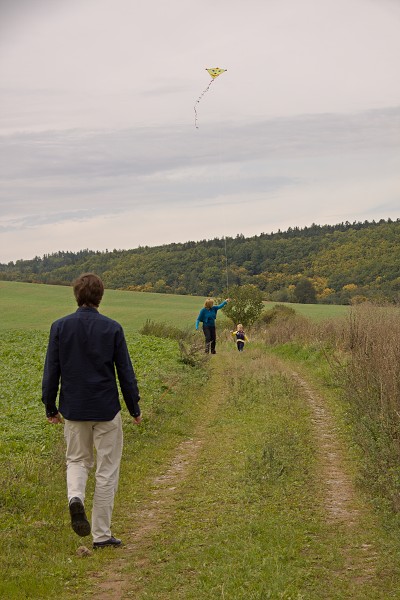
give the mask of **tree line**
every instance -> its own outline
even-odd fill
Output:
[[[369,300],[397,302],[400,298],[400,219],[346,223],[334,225],[314,225],[248,237],[239,234],[235,237],[167,244],[155,247],[141,246],[128,250],[96,251],[85,249],[78,252],[61,251],[32,259],[0,264],[0,280],[67,285],[82,272],[94,271],[101,276],[107,288],[137,291],[208,296],[225,296],[227,286],[255,285],[266,299],[278,302],[313,302],[339,304],[355,303]]]

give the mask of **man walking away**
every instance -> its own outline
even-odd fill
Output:
[[[116,375],[116,371],[123,397],[134,424],[141,423],[140,398],[136,378],[127,347],[123,330],[120,324],[97,311],[105,290],[101,279],[91,272],[80,276],[72,286],[78,306],[77,311],[54,322],[51,327],[42,383],[42,400],[45,406],[47,420],[54,425],[65,422],[64,431],[66,443],[67,489],[72,529],[80,536],[87,536],[92,532],[94,549],[109,546],[120,546],[122,542],[111,534],[111,521],[115,494],[118,484],[123,442],[122,425]],[[92,511],[91,527],[84,508],[86,485],[89,473],[94,464],[94,448],[96,452],[96,480]],[[60,389],[58,409],[56,404],[59,385]]]

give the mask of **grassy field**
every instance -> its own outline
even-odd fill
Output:
[[[341,317],[345,316],[350,308],[344,305],[334,305],[312,304],[287,304],[287,306],[295,309],[297,313],[314,321],[320,321],[327,319]],[[268,309],[276,303],[266,303]]]
[[[62,427],[47,425],[40,399],[40,386],[49,325],[54,319],[76,309],[70,288],[1,282],[0,395],[2,426],[0,433],[0,517],[2,536],[0,598],[10,600],[70,600],[78,598],[111,598],[145,600],[380,600],[400,597],[400,560],[399,527],[386,528],[376,515],[363,508],[356,524],[327,522],[323,497],[326,483],[321,475],[312,415],[303,392],[260,342],[252,341],[242,356],[231,343],[218,343],[218,357],[211,357],[205,368],[193,368],[183,364],[176,341],[138,335],[137,330],[147,318],[191,327],[203,298],[106,291],[102,311],[123,323],[142,395],[144,422],[140,428],[131,426],[127,411],[123,408],[125,446],[112,530],[127,543],[121,550],[108,549],[82,559],[76,548],[91,541],[78,539],[70,527],[65,494],[64,445]],[[293,306],[316,320],[343,314],[347,307]],[[90,508],[94,479],[90,480],[87,499]]]
[[[51,323],[58,318],[75,310],[76,306],[71,287],[33,284],[14,282],[0,282],[0,330],[15,329],[48,330]],[[204,298],[199,297],[106,290],[101,306],[101,311],[108,316],[115,319],[121,323],[126,331],[137,331],[147,319],[174,324],[182,328],[193,326],[198,313],[204,302]],[[290,305],[300,314],[314,320],[320,320],[344,315],[349,308],[345,306],[323,305],[300,305],[294,304]],[[266,309],[271,307],[276,303],[266,303]]]
[[[218,359],[209,365],[208,374],[182,366],[175,342],[128,334],[128,342],[143,393],[144,426],[132,428],[124,409],[125,448],[112,529],[127,545],[119,550],[110,549],[82,558],[77,553],[78,547],[91,542],[77,537],[70,528],[65,496],[64,447],[62,428],[46,424],[39,398],[41,370],[46,341],[46,333],[12,331],[0,339],[0,357],[4,366],[1,390],[3,428],[0,437],[0,516],[2,531],[0,598],[6,600],[74,600],[78,598],[111,598],[145,600],[382,600],[399,597],[398,543],[394,536],[391,540],[367,517],[358,528],[325,522],[322,498],[323,491],[308,405],[292,380],[278,371],[260,346],[254,345],[242,357],[231,346],[220,344]],[[374,564],[367,563],[368,577],[363,576],[363,552],[372,546]],[[199,444],[191,459],[180,456],[183,444]],[[94,486],[91,478],[86,502],[90,508]]]
[[[8,282],[0,282],[0,310],[2,315],[1,324],[1,329],[16,328],[37,329],[47,329],[54,320],[76,310],[76,304],[71,287]],[[106,290],[101,306],[102,312],[108,316],[120,321],[126,331],[138,330],[148,318],[156,321],[173,322],[182,327],[193,325],[197,315],[202,305],[203,299],[187,296],[177,296],[158,294]]]
[[[75,588],[81,584],[87,569],[101,564],[103,556],[94,556],[90,565],[77,558],[76,551],[80,539],[71,534],[65,488],[64,445],[62,426],[50,426],[45,419],[44,408],[40,400],[43,365],[48,335],[43,331],[25,331],[16,329],[2,333],[0,340],[0,395],[2,426],[0,434],[0,518],[2,536],[0,598],[9,600],[63,598],[72,590],[76,599]],[[129,481],[129,504],[134,507],[141,497],[144,481],[156,472],[159,464],[169,456],[184,432],[190,431],[190,423],[196,410],[187,407],[186,395],[182,395],[178,406],[174,406],[175,396],[181,385],[188,389],[197,379],[181,362],[177,344],[173,341],[127,334],[128,345],[139,381],[144,422],[140,428],[132,426],[126,408],[122,410],[125,429],[125,451],[121,481],[122,497]],[[125,528],[123,515],[117,509],[114,522],[119,534],[123,536]],[[88,503],[93,493],[93,487],[88,487]],[[166,414],[174,414],[174,420],[167,419]],[[129,480],[131,472],[135,477],[134,483]]]

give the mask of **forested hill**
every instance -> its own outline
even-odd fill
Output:
[[[225,295],[227,282],[226,267],[227,262],[229,286],[253,283],[265,293],[265,298],[275,301],[299,301],[296,291],[299,282],[310,281],[319,303],[347,303],[371,299],[396,301],[400,300],[400,219],[393,221],[343,223],[332,226],[313,225],[302,229],[296,228],[246,238],[242,235],[231,238],[169,244],[156,247],[140,247],[131,250],[59,252],[30,260],[22,260],[0,265],[0,279],[5,280],[67,285],[82,272],[94,271],[101,276],[108,288],[168,293],[213,296]]]

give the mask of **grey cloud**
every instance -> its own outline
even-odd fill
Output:
[[[28,223],[35,225],[111,213],[118,213],[142,204],[157,206],[166,203],[198,205],[220,196],[220,202],[234,202],[235,195],[266,194],[299,183],[299,177],[306,179],[311,169],[318,169],[322,160],[334,164],[335,158],[348,154],[379,153],[381,157],[398,151],[400,107],[354,114],[313,115],[251,123],[222,123],[217,127],[204,126],[199,130],[183,126],[113,130],[75,130],[12,134],[0,136],[0,208],[4,217],[10,216],[15,222],[2,223],[5,228],[22,225],[18,215],[30,213],[24,220],[24,226]],[[69,211],[64,210],[67,202]]]
[[[243,124],[225,123],[217,127],[204,126],[204,133],[181,126],[172,127],[140,128],[111,131],[90,131],[78,130],[31,133],[19,133],[0,137],[0,153],[2,178],[28,178],[32,177],[68,175],[74,178],[99,176],[106,177],[116,177],[129,175],[142,176],[178,168],[213,165],[217,161],[221,163],[232,163],[274,158],[289,158],[301,155],[330,154],[399,147],[400,107],[350,115],[313,115]]]
[[[25,212],[22,217],[8,219],[5,223],[0,224],[0,232],[17,231],[21,229],[29,229],[66,220],[84,220],[94,215],[92,210],[86,209],[78,209],[73,211],[59,211],[55,214],[46,212],[42,213],[35,213],[29,214]]]
[[[0,30],[1,38],[4,40],[6,36],[12,37],[13,32],[31,19],[33,15],[41,14],[46,18],[52,13],[56,12],[62,5],[64,0],[1,0],[0,7]]]

